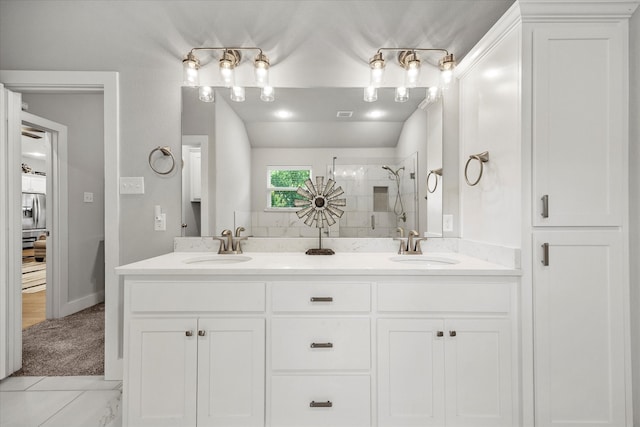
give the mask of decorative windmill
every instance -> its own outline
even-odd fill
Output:
[[[330,226],[336,223],[335,217],[341,218],[344,212],[338,206],[346,207],[346,198],[338,199],[344,192],[340,186],[335,186],[336,182],[330,178],[324,186],[324,176],[317,176],[315,185],[309,178],[305,182],[306,189],[300,186],[297,190],[297,194],[305,199],[296,199],[294,203],[296,207],[302,207],[302,209],[296,212],[297,216],[301,219],[305,216],[304,224],[311,227],[315,224],[319,232],[319,247],[315,249],[310,249],[305,252],[309,255],[331,255],[335,253],[332,249],[322,249],[322,228]]]

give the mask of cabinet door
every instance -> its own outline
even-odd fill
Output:
[[[179,425],[187,427],[196,425],[197,332],[197,321],[192,318],[153,319],[132,320],[129,327],[128,350],[128,373],[125,385],[129,404],[125,414],[126,420],[124,424],[130,426],[147,426],[154,427]]]
[[[200,318],[198,328],[198,370],[198,427],[231,427],[235,426],[250,427],[264,425],[264,382],[265,326],[264,319],[236,319]]]
[[[379,319],[378,324],[378,422],[380,427],[433,426],[444,426],[444,362],[443,337],[438,337],[438,332],[444,332],[442,320],[416,319]]]
[[[445,321],[444,333],[445,337],[446,416],[447,426],[488,427],[513,426],[512,407],[511,322],[506,319],[457,319]]]
[[[533,288],[534,292],[534,329],[536,425],[541,427],[552,426],[624,426],[625,418],[624,291],[627,282],[621,246],[622,237],[619,232],[590,231],[534,232]],[[541,262],[543,250],[540,245],[548,244],[548,266]]]
[[[617,24],[590,24],[584,23],[542,28],[537,28],[533,34],[533,214],[534,226],[603,226],[620,224],[623,189],[624,153],[626,136],[624,112],[625,88],[624,69],[627,65],[623,55],[623,28]],[[548,217],[543,216],[543,196],[548,199]]]

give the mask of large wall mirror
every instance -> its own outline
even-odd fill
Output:
[[[183,236],[218,235],[224,229],[246,228],[246,235],[257,237],[317,237],[318,230],[307,226],[297,216],[292,197],[301,178],[321,176],[334,179],[344,190],[347,203],[343,216],[333,225],[322,231],[330,237],[396,237],[398,227],[432,237],[442,237],[443,170],[443,98],[427,102],[427,88],[412,88],[407,102],[395,102],[394,88],[379,88],[377,102],[363,102],[363,88],[277,88],[274,102],[261,102],[259,88],[247,88],[244,102],[232,102],[228,88],[214,88],[212,102],[201,101],[198,88],[182,87],[182,196]]]

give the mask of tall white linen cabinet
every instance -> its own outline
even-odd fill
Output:
[[[638,3],[630,1],[518,1],[466,57],[457,69],[460,94],[460,146],[462,156],[489,149],[497,180],[510,162],[521,166],[520,203],[522,218],[522,295],[521,299],[522,423],[539,427],[556,426],[622,427],[632,425],[629,306],[628,195],[628,21]]]

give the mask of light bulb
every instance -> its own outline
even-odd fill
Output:
[[[227,87],[233,87],[235,78],[234,73],[235,75],[234,70],[227,62],[223,63],[221,60],[220,67],[220,71],[223,81],[224,86]]]
[[[375,102],[377,99],[377,88],[373,86],[369,86],[365,88],[364,89],[364,101],[367,102]]]
[[[190,52],[183,61],[183,84],[186,86],[195,87],[199,85],[199,81],[198,70],[200,67],[199,60]]]
[[[370,68],[370,84],[375,87],[379,87],[383,79],[385,64],[383,57],[381,52],[377,52],[369,62]]]
[[[396,88],[395,95],[395,102],[404,102],[408,101],[409,97],[409,90],[405,87],[400,86]]]
[[[446,90],[449,86],[453,78],[453,70],[451,69],[447,69],[442,71],[441,72],[441,87]]]
[[[417,83],[420,71],[420,63],[418,60],[409,61],[405,74],[405,87],[410,88],[415,87]]]
[[[436,85],[431,87],[427,88],[427,96],[426,98],[429,103],[433,102],[437,100],[439,95],[439,89]]]
[[[264,86],[261,91],[260,99],[265,102],[273,102],[275,99],[274,92],[274,88],[271,86]]]
[[[214,95],[212,87],[208,86],[202,86],[200,87],[199,88],[199,97],[200,101],[206,102],[211,103],[209,102],[214,102]]]
[[[237,102],[241,102],[245,101],[245,91],[244,87],[237,86],[233,86],[230,91],[230,97],[232,101]]]

